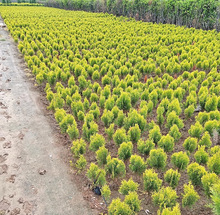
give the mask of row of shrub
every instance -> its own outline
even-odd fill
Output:
[[[139,20],[154,22],[159,23],[166,23],[180,25],[185,25],[188,27],[192,27],[206,29],[214,29],[220,30],[220,24],[219,20],[220,16],[220,5],[219,1],[215,0],[177,0],[179,1],[171,0],[48,0],[46,4],[48,6],[56,7],[75,10],[82,10],[94,12],[106,12],[114,14],[118,16],[125,16],[134,17]]]
[[[201,186],[208,197],[212,195],[212,186],[216,183],[220,169],[219,155],[220,147],[215,145],[213,139],[216,132],[219,136],[220,85],[219,64],[220,60],[219,47],[219,35],[214,31],[204,31],[168,25],[160,25],[149,23],[135,22],[123,17],[119,18],[111,15],[68,11],[49,8],[20,7],[19,11],[15,8],[0,7],[0,11],[28,66],[36,77],[37,83],[45,87],[46,96],[50,104],[48,108],[54,111],[54,115],[62,133],[66,133],[72,141],[71,149],[73,157],[69,164],[86,175],[93,185],[101,187],[101,193],[110,204],[109,209],[109,214],[131,214],[138,213],[144,200],[139,193],[143,190],[149,193],[158,213],[167,214],[180,214],[180,207],[190,207],[198,201],[199,197],[197,191]],[[182,186],[181,177],[184,173],[188,175],[189,181],[185,181],[182,188],[184,192],[179,205],[177,203],[177,194],[175,190],[178,186]],[[111,199],[111,191],[117,191],[126,197],[124,201]],[[142,183],[138,184],[127,177],[141,175]],[[121,184],[118,191],[109,185],[112,180]],[[186,123],[196,121],[186,130]]]

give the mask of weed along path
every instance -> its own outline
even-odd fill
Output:
[[[69,166],[62,159],[64,151],[62,144],[58,142],[55,131],[48,118],[44,113],[45,109],[40,99],[40,93],[36,91],[32,83],[28,79],[25,73],[25,67],[15,44],[6,30],[2,26],[3,22],[0,18],[0,214],[13,214],[60,215],[84,215],[97,214],[95,211],[90,209],[87,205],[76,185],[71,181],[71,177],[69,173]]]

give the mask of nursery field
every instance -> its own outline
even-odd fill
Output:
[[[220,128],[220,34],[215,31],[206,31],[169,25],[138,22],[133,19],[100,13],[98,14],[79,11],[67,11],[58,9],[39,7],[7,7],[1,6],[0,11],[1,15],[25,60],[36,79],[37,84],[43,87],[47,99],[49,103],[48,109],[54,111],[54,116],[61,132],[67,135],[72,143],[70,147],[72,155],[70,166],[78,171],[78,176],[83,178],[83,183],[89,183],[97,192],[100,188],[107,205],[107,210],[102,209],[100,213],[108,211],[109,215],[152,214],[172,215],[187,214],[193,215],[214,214],[208,204],[212,203],[212,193],[219,187],[220,161],[220,142],[219,138]]]

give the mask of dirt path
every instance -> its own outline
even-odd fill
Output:
[[[43,111],[43,106],[40,100],[40,94],[34,88],[32,83],[26,77],[21,57],[16,48],[15,44],[12,40],[7,31],[0,27],[0,214],[13,214],[60,215],[81,215],[98,214],[90,209],[75,185],[71,180],[69,173],[69,166],[63,162],[61,158],[63,149],[62,144],[57,143],[55,133]],[[0,18],[0,26],[2,21]]]

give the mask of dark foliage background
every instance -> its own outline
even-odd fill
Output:
[[[184,25],[188,27],[202,28],[206,30],[213,29],[220,30],[220,1],[216,0],[49,0],[46,2],[46,6],[56,7],[61,8],[73,10],[81,10],[95,12],[105,12],[113,14],[117,16],[124,16],[133,17],[137,20],[139,20],[160,23],[166,23],[180,25]]]

